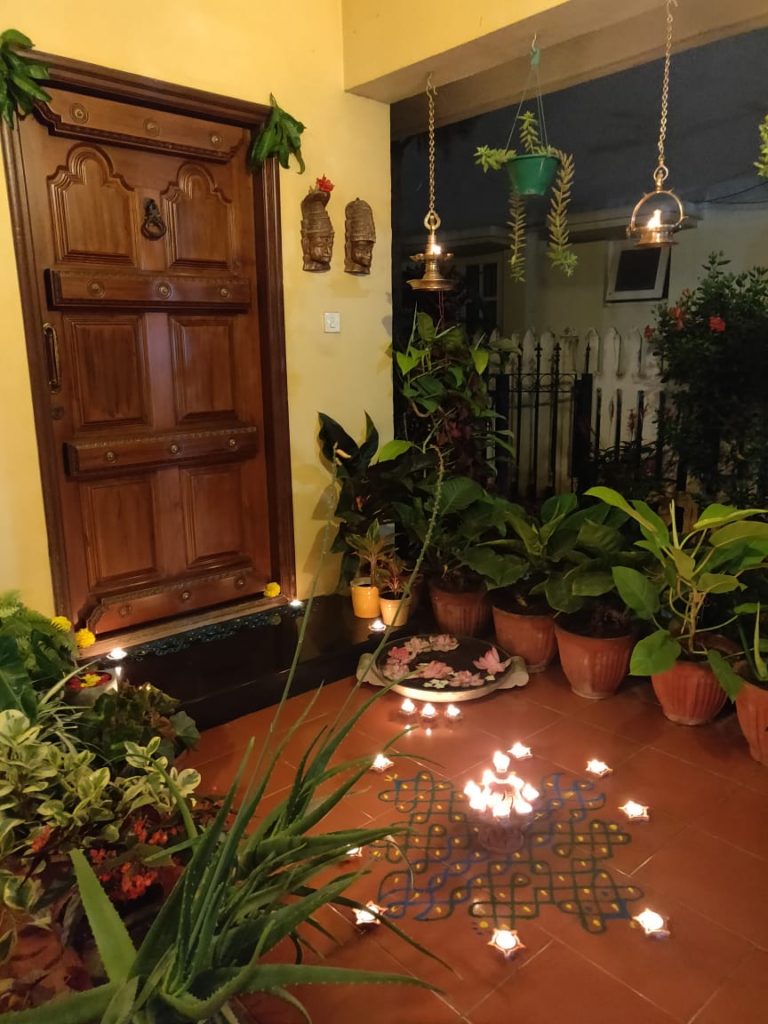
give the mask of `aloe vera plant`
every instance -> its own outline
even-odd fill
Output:
[[[237,995],[264,990],[295,1007],[308,1022],[309,1016],[287,987],[307,983],[395,983],[429,988],[433,987],[410,976],[302,963],[305,948],[313,949],[304,928],[327,933],[315,915],[325,905],[359,906],[343,894],[365,871],[344,871],[331,881],[316,882],[319,874],[345,857],[349,849],[388,839],[404,830],[391,827],[345,829],[324,834],[314,831],[368,771],[372,756],[334,764],[333,758],[362,715],[387,689],[378,691],[349,715],[344,704],[330,730],[321,731],[302,758],[288,796],[249,832],[274,769],[296,731],[307,719],[312,704],[273,748],[272,742],[294,674],[312,602],[311,596],[285,690],[271,722],[268,737],[251,770],[250,780],[235,812],[236,796],[252,758],[252,740],[214,821],[203,830],[195,826],[187,800],[168,771],[165,782],[174,793],[186,828],[186,840],[157,854],[158,860],[177,851],[191,853],[183,874],[137,947],[81,851],[71,853],[81,898],[106,974],[106,983],[29,1010],[4,1015],[10,1024],[88,1024],[99,1019],[107,1024],[174,1024],[186,1021],[232,1022],[229,1002]],[[285,939],[293,943],[296,963],[265,963],[263,957]],[[141,768],[147,755],[140,747],[127,743],[129,765]],[[383,916],[380,922],[424,953],[428,953]],[[418,562],[405,593],[420,567]]]

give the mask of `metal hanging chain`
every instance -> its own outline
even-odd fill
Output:
[[[658,164],[653,175],[657,190],[661,189],[669,174],[665,161],[665,144],[667,129],[670,72],[672,48],[673,8],[677,6],[677,0],[666,0],[666,36],[665,57],[662,86],[660,124],[658,144]]]
[[[427,80],[426,90],[428,102],[428,177],[429,199],[428,213],[424,219],[424,224],[430,232],[438,230],[441,220],[436,211],[435,164],[435,98],[438,92],[432,81],[432,74],[430,73]]]

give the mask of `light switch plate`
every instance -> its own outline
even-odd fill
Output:
[[[326,312],[323,314],[324,324],[324,333],[340,333],[341,329],[341,314],[338,312]]]

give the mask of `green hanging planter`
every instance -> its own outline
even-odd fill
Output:
[[[515,156],[506,163],[512,189],[516,194],[524,196],[536,195],[541,196],[545,195],[552,184],[561,161],[555,156],[536,154]]]

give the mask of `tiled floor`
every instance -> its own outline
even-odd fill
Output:
[[[437,986],[443,994],[396,986],[314,986],[295,991],[317,1024],[499,1024],[513,1018],[531,1024],[555,1024],[565,1020],[595,1024],[713,1024],[727,1018],[737,1024],[768,1023],[768,769],[751,760],[734,715],[728,713],[711,725],[694,729],[671,724],[663,717],[647,684],[628,681],[617,696],[597,703],[573,695],[558,668],[533,677],[527,687],[463,705],[463,719],[452,726],[440,723],[429,736],[420,727],[402,739],[398,747],[407,757],[396,764],[402,779],[425,765],[461,788],[496,749],[519,739],[532,746],[534,757],[525,763],[525,776],[533,781],[556,771],[583,775],[586,759],[599,756],[615,769],[598,787],[607,797],[603,817],[621,821],[617,808],[629,797],[651,806],[651,821],[626,826],[633,841],[617,850],[608,868],[616,883],[641,887],[645,904],[669,917],[671,938],[653,941],[627,920],[612,920],[603,934],[589,934],[574,918],[546,905],[536,919],[517,925],[527,949],[508,962],[490,947],[463,906],[444,921],[400,921],[407,932],[453,966],[453,972],[420,954],[381,927],[360,935],[342,912],[327,908],[324,920],[340,943],[324,950],[328,963],[412,974]],[[249,736],[265,737],[273,711],[269,708],[205,733],[194,759],[208,791],[226,789]],[[348,679],[323,688],[277,768],[264,803],[272,807],[285,793],[300,755],[320,728],[329,725],[353,687]],[[347,758],[376,752],[403,724],[397,713],[400,698],[387,694],[369,710],[341,750]],[[378,797],[385,780],[373,775],[334,812],[329,829],[386,821],[393,813]],[[287,1005],[261,996],[248,1003],[257,1024],[299,1024],[301,1017]],[[379,880],[391,866],[370,860],[371,873],[349,893],[363,901],[376,896]],[[307,693],[288,702],[279,731],[296,719],[312,697]],[[369,694],[353,693],[354,704]]]

